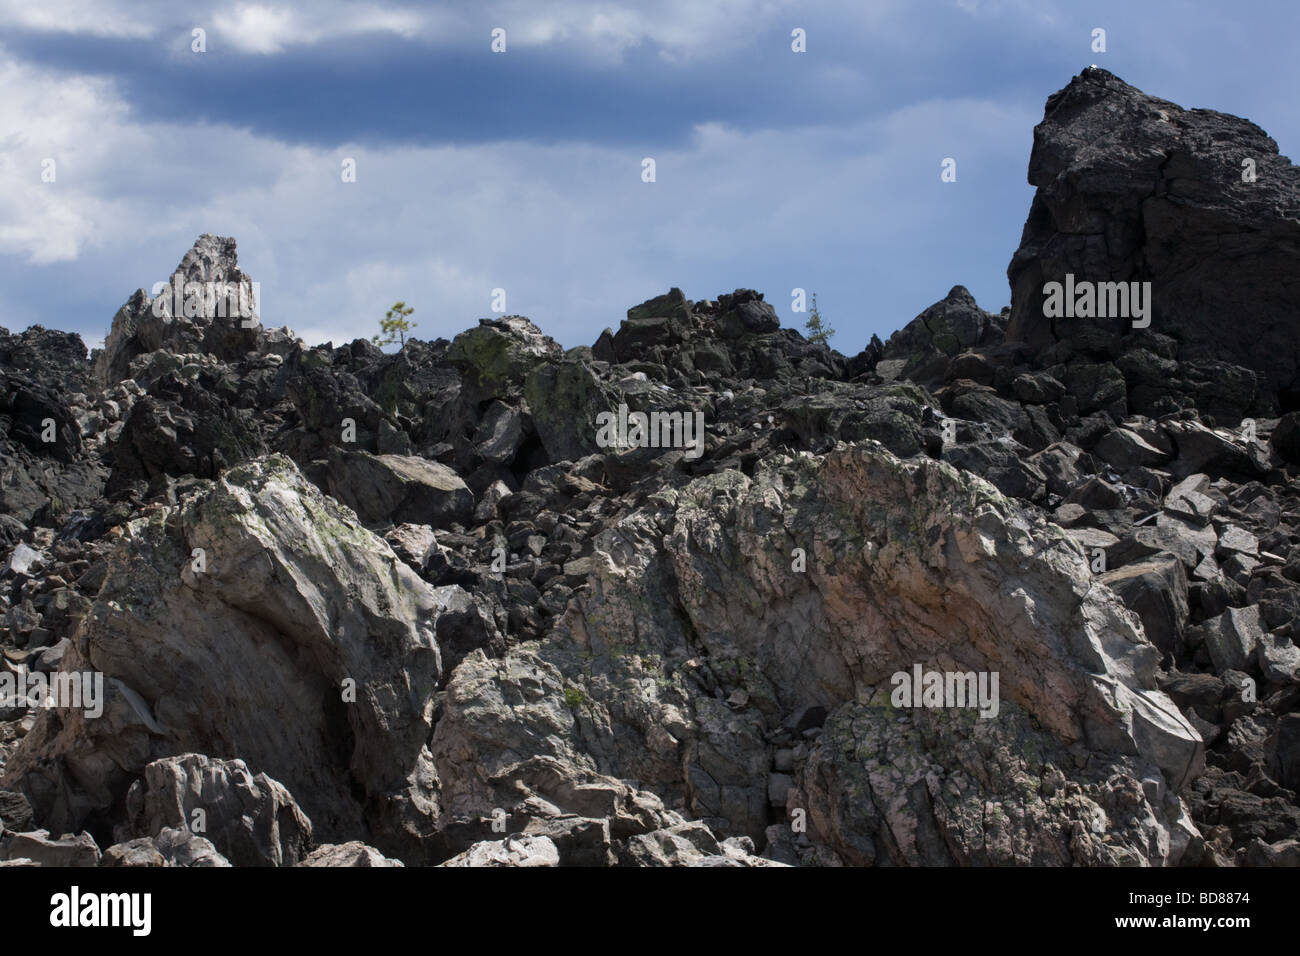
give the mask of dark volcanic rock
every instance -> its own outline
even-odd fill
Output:
[[[203,478],[213,478],[227,467],[267,451],[251,411],[235,408],[211,391],[174,373],[170,373],[136,403],[127,417],[114,451],[114,467],[105,492],[111,496],[139,480],[147,481],[161,475],[192,475]]]
[[[1123,597],[1126,605],[1142,619],[1145,633],[1159,649],[1172,654],[1181,639],[1188,620],[1187,581],[1182,562],[1172,555],[1164,554],[1126,565],[1122,568],[1102,575],[1100,580]]]
[[[1000,341],[1002,329],[999,318],[979,308],[971,294],[963,286],[954,286],[943,300],[933,305],[891,336],[885,344],[883,360],[902,363],[897,375],[928,385],[941,380],[948,368],[950,359],[967,349]]]
[[[1300,269],[1300,171],[1278,153],[1277,144],[1250,121],[1208,110],[1188,110],[1136,90],[1105,70],[1090,67],[1047,101],[1044,119],[1035,129],[1028,181],[1037,188],[1021,242],[1007,271],[1012,288],[1012,312],[1007,338],[1045,347],[1061,340],[1084,352],[1101,342],[1119,349],[1132,332],[1130,319],[1046,318],[1043,285],[1069,275],[1092,282],[1150,282],[1153,301],[1150,329],[1177,341],[1179,361],[1227,361],[1261,373],[1271,391],[1296,392],[1300,367],[1300,296],[1294,283],[1278,281]],[[1254,162],[1255,181],[1243,182],[1244,161]]]

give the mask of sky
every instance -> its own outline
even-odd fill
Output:
[[[393,301],[407,302],[420,339],[449,338],[493,313],[493,290],[504,290],[505,313],[526,315],[566,347],[591,343],[636,304],[678,286],[695,301],[745,287],[764,292],[785,325],[801,329],[807,316],[793,311],[793,289],[814,293],[839,351],[854,355],[875,333],[885,338],[961,283],[991,312],[1010,304],[1006,272],[1033,195],[1025,179],[1033,133],[1047,97],[1092,63],[1165,100],[1247,116],[1271,134],[1285,155],[1300,155],[1300,59],[1293,55],[1300,5],[1278,2],[985,0],[491,0],[409,3],[172,3],[165,0],[0,0],[0,324],[14,332],[32,324],[78,332],[94,348],[131,292],[165,280],[200,233],[236,237],[241,268],[260,284],[262,323],[290,327],[310,344],[372,336]],[[955,182],[942,181],[943,160],[955,159]],[[1095,29],[1105,30],[1105,52],[1093,51]]]

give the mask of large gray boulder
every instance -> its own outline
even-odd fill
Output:
[[[1124,600],[1125,604],[1141,618],[1145,634],[1162,652],[1171,653],[1178,647],[1188,622],[1187,578],[1183,563],[1176,556],[1166,553],[1160,553],[1150,558],[1132,563],[1102,575],[1101,580]]]
[[[915,863],[1175,863],[1197,834],[1176,794],[1202,770],[1204,746],[1196,731],[1153,682],[1159,653],[1114,593],[1095,582],[1084,554],[1060,529],[1026,513],[984,482],[932,460],[901,461],[872,441],[816,456],[765,459],[752,477],[729,470],[656,495],[656,506],[629,516],[597,537],[589,584],[547,640],[514,648],[499,662],[471,653],[453,673],[432,744],[444,814],[489,817],[494,806],[529,816],[543,803],[554,813],[621,817],[624,839],[672,828],[633,809],[698,819],[714,833],[768,843],[769,802],[784,793],[790,819],[806,819],[812,854],[823,861]],[[991,720],[967,711],[898,710],[890,705],[891,676],[914,667],[1000,674],[1000,706]],[[665,811],[607,780],[607,775],[636,782],[664,798]],[[773,738],[797,746],[773,775]],[[646,854],[680,845],[656,839],[637,843]],[[987,754],[1001,754],[996,774],[979,769]],[[1056,783],[1030,800],[1025,789],[1046,779]],[[899,751],[869,743],[896,738]]]
[[[130,784],[152,761],[185,753],[234,754],[301,795],[302,807],[322,839],[364,833],[363,814],[381,847],[417,852],[431,812],[427,742],[433,723],[433,694],[443,672],[435,636],[438,605],[434,590],[396,557],[386,542],[357,525],[354,516],[308,482],[289,459],[276,455],[237,466],[180,503],[128,523],[110,554],[102,588],[64,660],[65,670],[96,670],[105,674],[105,713],[93,720],[82,710],[44,711],[9,762],[1,789],[19,789],[31,800],[37,820],[59,831],[75,830],[90,814],[121,803]]]
[[[553,867],[559,865],[560,860],[557,848],[548,837],[519,835],[496,841],[485,841],[475,844],[467,850],[440,865],[446,867]]]
[[[495,398],[501,399],[516,398],[529,371],[543,360],[559,358],[562,353],[561,347],[529,320],[521,316],[507,316],[499,319],[481,319],[478,326],[462,333],[454,338],[447,353],[448,360],[463,374],[463,385],[469,402],[483,402]]]
[[[230,868],[232,864],[216,850],[212,842],[183,826],[161,828],[154,837],[140,837],[111,846],[104,853],[100,866],[133,868],[158,867]]]
[[[332,449],[327,482],[329,494],[353,509],[366,524],[418,523],[441,528],[454,521],[464,521],[472,515],[475,503],[473,494],[456,472],[447,466],[424,458],[401,455],[375,455],[362,451],[348,451]]]

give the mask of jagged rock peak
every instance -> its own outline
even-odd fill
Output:
[[[235,239],[206,233],[200,236],[172,273],[165,288],[157,288],[154,297],[139,288],[117,312],[103,349],[94,353],[94,369],[97,380],[105,386],[133,377],[132,362],[141,356],[162,350],[176,354],[207,353],[224,360],[239,360],[251,352],[286,355],[298,342],[290,329],[263,330],[258,310],[261,303],[260,286],[239,268]]]

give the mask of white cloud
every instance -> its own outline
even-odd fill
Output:
[[[24,257],[29,263],[42,264],[74,259],[83,245],[92,240],[98,224],[126,210],[98,195],[100,168],[116,148],[115,135],[126,109],[106,80],[77,76],[67,77],[42,71],[12,60],[0,59],[0,88],[6,91],[0,99],[0,130],[8,131],[0,142],[0,176],[7,184],[0,196],[0,252]]]
[[[301,35],[302,29],[297,17],[287,8],[275,8],[251,4],[241,4],[230,11],[220,11],[215,14],[213,20],[214,31],[243,52],[268,54],[281,52],[286,42]]]
[[[454,0],[435,2],[356,3],[345,0],[314,0],[310,5],[273,0],[200,0],[179,10],[166,0],[23,0],[0,0],[0,24],[36,31],[135,39],[188,34],[194,26],[209,30],[209,51],[216,52],[223,43],[243,54],[276,55],[292,48],[371,33],[385,33],[439,48],[488,49],[491,29],[505,27],[510,48],[562,47],[595,62],[618,63],[627,50],[644,44],[657,46],[663,59],[676,62],[717,55],[741,47],[763,32],[779,28],[784,35],[795,26],[809,27],[810,13],[794,0],[555,0],[541,5],[534,0],[486,0],[470,5]],[[845,29],[873,29],[900,8],[899,0],[854,0],[811,12],[826,22],[840,21]]]
[[[41,0],[40,4],[27,0],[0,0],[0,26],[15,27],[28,30],[131,39],[147,38],[154,35],[153,10],[143,3],[134,8],[107,0]]]
[[[387,32],[442,48],[456,47],[488,51],[491,29],[505,28],[509,50],[562,45],[596,61],[618,62],[627,49],[643,44],[657,45],[669,60],[716,53],[746,43],[755,33],[793,15],[795,0],[715,0],[709,4],[686,0],[648,0],[620,3],[607,0],[557,0],[541,5],[532,0],[490,0],[470,8],[453,3],[400,6],[357,5],[326,0],[305,7],[268,3],[212,4],[207,15],[217,35],[244,53],[275,54],[295,45],[308,46],[327,40],[374,31]],[[867,7],[883,7],[885,0],[873,0]]]
[[[799,25],[798,4],[791,0],[715,0],[706,4],[692,0],[644,0],[634,3],[594,2],[590,0],[568,0],[540,5],[528,0],[501,0],[485,5],[486,16],[507,29],[512,40],[529,47],[566,42],[593,59],[617,63],[627,49],[644,44],[657,45],[663,58],[674,61],[717,55],[749,42],[755,34],[787,21],[790,27]],[[878,6],[883,0],[872,0],[866,6]]]
[[[309,9],[254,3],[239,3],[231,7],[215,7],[211,13],[214,32],[242,53],[276,54],[293,45],[312,45],[322,41],[373,32],[389,33],[406,38],[433,31],[441,19],[432,11],[406,10],[369,4],[345,4],[330,2],[313,4]]]
[[[143,39],[171,33],[188,35],[193,27],[203,27],[241,53],[274,54],[296,45],[306,45],[373,32],[388,33],[406,38],[422,35],[430,37],[445,36],[448,27],[461,19],[454,9],[422,4],[402,5],[348,2],[344,0],[315,0],[311,5],[214,0],[189,4],[180,11],[172,0],[41,0],[40,4],[25,0],[0,0],[0,25],[41,32],[76,34],[125,39]]]

